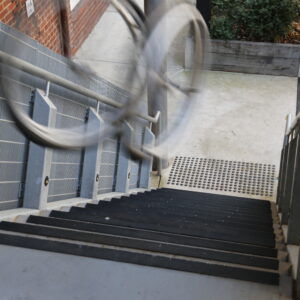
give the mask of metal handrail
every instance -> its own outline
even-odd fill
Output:
[[[294,120],[292,121],[294,122],[291,122],[286,133],[287,136],[289,136],[296,128],[299,124],[300,118],[300,113],[298,113]]]
[[[2,63],[18,69],[26,72],[50,82],[71,90],[80,94],[84,96],[92,98],[99,102],[109,105],[116,108],[122,108],[123,104],[104,96],[97,93],[87,88],[81,86],[48,71],[38,67],[19,58],[13,56],[2,51],[0,51],[0,63]],[[158,123],[160,113],[159,112],[153,117],[137,113],[136,116],[152,123]]]

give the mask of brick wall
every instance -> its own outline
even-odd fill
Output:
[[[94,0],[81,0],[77,6],[70,12],[69,1],[68,2],[68,8],[67,10],[69,13],[67,20],[68,20],[69,35],[70,44],[69,42],[69,52],[72,56],[79,48],[97,23],[99,19],[108,6],[108,1]]]
[[[26,9],[25,0],[0,0],[0,21],[21,31],[57,53],[69,56],[73,55],[78,49],[92,30],[107,7],[107,1],[103,0],[81,0],[77,6],[71,12],[69,0],[33,0],[35,11],[28,19]]]

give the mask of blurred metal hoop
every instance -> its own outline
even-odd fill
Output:
[[[5,79],[0,82],[8,102],[8,106],[15,122],[24,135],[37,144],[48,147],[63,149],[76,149],[81,148],[98,143],[109,137],[113,136],[117,134],[121,134],[122,128],[119,124],[124,121],[123,114],[117,113],[110,123],[105,122],[104,126],[100,130],[87,131],[87,126],[82,126],[71,129],[62,129],[52,128],[41,125],[34,121],[28,116],[21,111],[15,103],[10,94],[10,85]],[[141,29],[143,23],[135,6],[132,6],[132,1],[124,1],[110,0],[120,14],[129,28],[135,43],[137,44],[138,40],[134,28]],[[3,58],[2,61],[1,73],[5,75],[20,72],[20,70],[13,69]],[[130,107],[129,103],[133,97],[129,97],[127,103],[117,105],[115,102],[115,106],[121,108],[126,111],[126,116],[130,117],[130,113],[125,110]],[[84,71],[79,67],[75,68],[75,72],[81,70],[80,76]],[[70,63],[74,68],[74,62],[70,61]]]
[[[149,145],[144,145],[143,149],[139,149],[138,145],[132,143],[127,145],[131,152],[141,155],[142,152],[159,157],[166,157],[172,148],[175,149],[187,124],[190,120],[192,111],[196,103],[196,99],[203,83],[203,70],[205,65],[208,65],[208,51],[210,44],[209,33],[205,22],[198,10],[190,4],[180,1],[173,0],[169,1],[164,1],[153,13],[147,21],[149,27],[154,28],[147,40],[142,53],[147,63],[147,73],[158,89],[163,88],[172,93],[174,91],[180,91],[185,104],[181,108],[182,113],[178,119],[176,125],[159,135],[155,146]],[[189,87],[181,87],[165,77],[161,72],[165,60],[172,44],[183,28],[191,24],[194,35],[194,52],[192,68],[191,70],[192,78]],[[166,28],[171,28],[167,32],[168,36],[166,39],[162,34]],[[181,18],[171,18],[179,14]],[[160,43],[164,39],[164,48]],[[157,98],[151,100],[155,102]]]
[[[146,157],[150,155],[159,156],[164,156],[169,148],[176,144],[185,126],[189,121],[191,111],[195,102],[194,94],[201,85],[202,72],[209,43],[209,34],[202,16],[192,5],[178,0],[166,0],[146,19],[143,13],[133,0],[110,0],[111,4],[115,7],[130,30],[135,46],[137,57],[133,68],[126,77],[130,95],[127,101],[122,104],[106,98],[104,103],[115,106],[118,110],[108,124],[106,121],[100,130],[88,131],[86,126],[82,126],[71,129],[61,129],[45,127],[35,122],[18,108],[9,93],[9,86],[4,79],[1,83],[8,100],[9,108],[18,127],[29,139],[38,144],[48,147],[66,149],[77,149],[98,143],[109,137],[122,134],[122,122],[131,121],[141,116],[151,122],[158,122],[159,111],[157,117],[142,116],[137,109],[142,96],[146,89],[147,78],[151,78],[157,89],[163,88],[170,92],[180,91],[185,104],[176,126],[170,128],[157,137],[157,142],[155,146],[146,145],[142,148],[133,140],[124,142],[129,151],[137,157]],[[195,38],[192,74],[191,82],[189,87],[182,87],[169,80],[162,71],[162,67],[172,44],[184,27],[192,25]],[[12,72],[12,68],[6,65],[3,60],[4,65],[1,69],[2,74]],[[163,33],[165,27],[169,27],[167,40]],[[141,72],[139,61],[145,62],[146,66]],[[133,93],[133,83],[137,83],[138,89]],[[74,72],[86,72],[78,66]],[[160,44],[161,39],[165,39],[164,48]],[[180,18],[173,18],[179,13]],[[101,101],[96,95],[94,99]],[[87,76],[92,80],[91,73]],[[154,29],[149,33],[148,28]]]

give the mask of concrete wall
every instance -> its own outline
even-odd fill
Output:
[[[244,73],[268,75],[273,75],[297,77],[298,76],[300,60],[300,45],[261,43],[238,41],[233,41],[213,40],[211,49],[212,61],[211,69],[217,71],[240,72]]]

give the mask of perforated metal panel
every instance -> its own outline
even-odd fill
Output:
[[[6,99],[0,96],[0,210],[16,208],[21,205],[22,195],[25,178],[27,154],[28,152],[28,141],[19,131],[16,127],[9,112]],[[31,88],[19,82],[14,82],[14,87],[23,91],[22,98],[15,98],[15,100],[19,102],[19,106],[23,111],[29,115],[31,110],[31,106],[30,102],[31,98]],[[14,81],[10,80],[8,81],[11,83]],[[0,87],[2,96],[3,92]]]
[[[81,176],[83,160],[83,151],[70,151],[54,150],[52,159],[49,186],[48,202],[51,202],[65,199],[77,197],[79,196]],[[56,126],[58,128],[72,128],[85,125],[88,106],[88,100],[84,106],[84,100],[81,99],[80,103],[73,101],[73,99],[68,99],[69,95],[62,90],[60,95],[50,93],[50,99],[55,104],[57,109]]]
[[[120,144],[118,139],[107,139],[103,144],[101,156],[101,163],[99,172],[100,178],[98,188],[98,194],[102,194],[112,192],[115,190],[116,176],[118,165],[118,157]]]
[[[201,189],[222,192],[226,192],[253,195],[263,197],[273,197],[275,180],[275,165],[255,163],[224,160],[210,159],[190,157],[184,157],[180,156],[175,158],[168,180],[167,184],[170,185],[186,187],[194,189]]]

